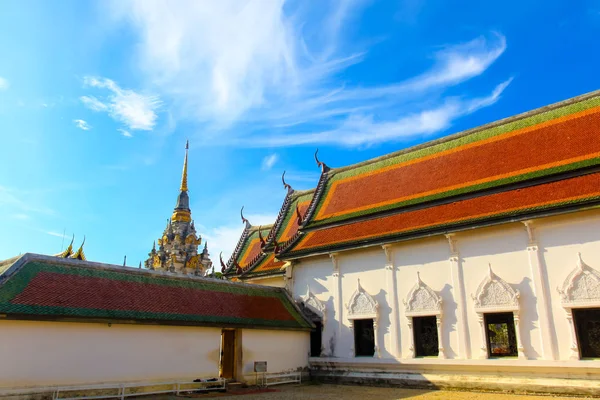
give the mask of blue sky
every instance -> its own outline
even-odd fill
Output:
[[[249,222],[259,225],[274,221],[285,193],[279,177],[285,169],[289,183],[297,190],[314,187],[320,173],[311,156],[318,146],[321,159],[333,167],[348,165],[600,88],[599,64],[600,1],[505,1],[501,2],[416,0],[382,1],[153,1],[21,1],[0,2],[0,260],[25,252],[52,254],[61,250],[63,233],[79,242],[86,236],[86,252],[90,260],[120,264],[126,254],[129,266],[143,261],[172,211],[177,196],[186,138],[190,140],[189,183],[193,218],[207,242],[214,262],[231,251],[242,228],[238,210],[244,205]]]

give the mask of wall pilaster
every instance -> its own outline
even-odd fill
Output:
[[[396,276],[396,269],[393,262],[393,250],[392,246],[387,244],[382,246],[386,257],[385,272],[385,276],[388,296],[387,297],[388,304],[390,308],[390,335],[389,351],[392,356],[399,358],[401,357],[400,333],[399,324],[398,294]]]
[[[540,335],[542,347],[542,358],[548,360],[556,360],[556,349],[557,345],[553,334],[554,330],[551,321],[551,314],[549,298],[549,290],[546,284],[546,272],[540,258],[541,256],[533,224],[533,221],[522,221],[525,227],[528,235],[528,240],[527,251],[532,277],[534,293],[537,299],[537,312],[540,324]]]
[[[451,271],[453,291],[454,296],[457,306],[456,314],[457,322],[458,344],[458,357],[464,359],[471,359],[471,351],[470,344],[467,321],[467,309],[462,266],[456,240],[455,234],[447,234],[446,237],[448,241],[450,252],[449,260]]]

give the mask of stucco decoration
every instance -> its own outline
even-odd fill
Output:
[[[578,253],[576,265],[575,269],[568,275],[563,284],[562,288],[556,288],[561,296],[561,301],[567,315],[567,319],[569,323],[571,335],[570,358],[575,360],[580,358],[579,346],[573,320],[572,309],[579,308],[600,307],[600,272],[586,264],[583,260],[581,253]]]
[[[438,339],[438,358],[445,359],[444,349],[442,345],[442,300],[440,296],[421,280],[419,272],[417,272],[417,282],[410,291],[406,300],[402,300],[405,306],[405,314],[408,320],[408,325],[411,332],[410,338],[411,342],[410,349],[411,353],[411,357],[415,358],[415,348],[413,328],[413,317],[430,316],[435,316],[436,320]]]
[[[326,306],[312,293],[307,286],[307,292],[301,299],[305,306],[320,317],[321,317],[324,327],[326,318]]]
[[[360,284],[360,279],[358,279],[357,291],[355,291],[346,307],[348,311],[348,320],[363,319],[377,319],[377,315],[378,303],[374,300],[372,296],[365,291]]]
[[[442,300],[438,294],[422,281],[418,272],[417,273],[417,281],[409,293],[406,300],[404,300],[405,310],[407,316],[425,316],[442,314]]]
[[[350,322],[350,327],[354,329],[354,320],[361,319],[373,319],[374,337],[374,344],[375,346],[374,357],[379,358],[380,354],[379,350],[377,326],[378,328],[378,303],[371,295],[364,290],[360,284],[360,279],[357,280],[357,289],[352,295],[348,304],[345,305],[348,313],[347,317]],[[351,357],[355,356],[354,343],[351,350]]]
[[[575,269],[568,275],[563,284],[562,288],[557,288],[561,298],[563,306],[574,307],[596,307],[600,305],[600,273],[585,263],[582,258],[579,252]]]
[[[472,297],[475,303],[475,307],[478,312],[484,312],[488,310],[492,312],[515,311],[519,309],[519,298],[520,294],[518,290],[513,289],[511,285],[496,275],[492,270],[491,264],[489,266],[488,273],[477,289],[476,294]]]
[[[520,305],[519,301],[520,293],[505,281],[494,273],[490,263],[487,275],[479,285],[475,295],[472,295],[481,330],[481,349],[480,358],[488,358],[488,353],[486,331],[484,313],[512,312],[513,313],[518,354],[519,359],[526,359],[521,340],[520,327],[519,323],[520,321],[519,311]]]

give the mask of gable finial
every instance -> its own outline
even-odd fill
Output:
[[[245,225],[250,225],[249,221],[244,217],[243,212],[244,207],[243,205],[240,211],[240,215],[243,223],[247,224]]]
[[[286,171],[284,171],[281,178],[284,188],[285,189],[289,191],[293,189],[292,188],[287,182],[286,184],[285,177]]]
[[[259,237],[261,249],[266,245],[266,243],[263,236],[261,231],[262,229],[262,225],[260,225],[258,231]]]
[[[222,251],[221,251],[219,256],[220,260],[221,267],[221,271],[223,274],[226,270],[226,266],[222,258]]]
[[[323,162],[321,162],[318,158],[318,147],[314,155],[315,160],[318,166],[321,168],[322,172],[326,172],[329,171],[329,167]]]

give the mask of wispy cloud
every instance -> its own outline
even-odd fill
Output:
[[[75,126],[83,130],[87,130],[91,129],[91,126],[84,120],[80,119],[76,119],[72,121],[74,122]]]
[[[13,220],[14,219],[21,220],[27,220],[31,219],[31,216],[29,214],[21,213],[16,213],[12,215]]]
[[[277,162],[279,157],[277,153],[273,153],[263,158],[261,166],[262,171],[270,170],[275,164]]]
[[[94,96],[89,95],[81,96],[80,100],[85,106],[94,111],[99,112],[107,112],[113,119],[124,124],[131,130],[152,130],[156,124],[158,116],[156,112],[162,104],[158,96],[139,93],[129,89],[123,89],[115,81],[106,78],[86,76],[84,79],[85,86],[95,88],[108,90],[110,94],[100,99]]]
[[[10,86],[10,85],[7,79],[2,77],[0,77],[0,90],[7,90]]]
[[[0,186],[0,211],[5,211],[10,213],[14,216],[34,213],[46,215],[54,215],[55,211],[45,206],[38,205],[35,200],[42,198],[38,195],[33,197],[32,193],[3,186]]]
[[[133,136],[130,132],[124,129],[117,129],[118,132],[123,136],[128,138],[132,138]]]
[[[446,91],[486,72],[507,49],[506,39],[500,32],[431,49],[431,65],[416,76],[373,86],[360,86],[339,78],[350,66],[369,61],[368,49],[346,52],[344,29],[360,11],[365,2],[355,0],[326,3],[316,12],[306,12],[307,7],[295,7],[283,0],[249,2],[241,9],[237,0],[213,2],[182,1],[178,2],[133,0],[125,2],[115,0],[111,4],[112,15],[130,24],[140,39],[138,61],[144,78],[161,92],[178,118],[191,119],[204,125],[203,136],[206,145],[227,145],[273,147],[322,143],[334,145],[369,145],[420,135],[429,135],[449,127],[455,119],[495,103],[510,81],[500,82],[491,94],[485,95],[470,93],[449,97]],[[274,127],[278,135],[271,136]]]
[[[65,235],[61,233],[59,233],[52,231],[46,231],[45,233],[52,236],[63,238],[65,237]]]

